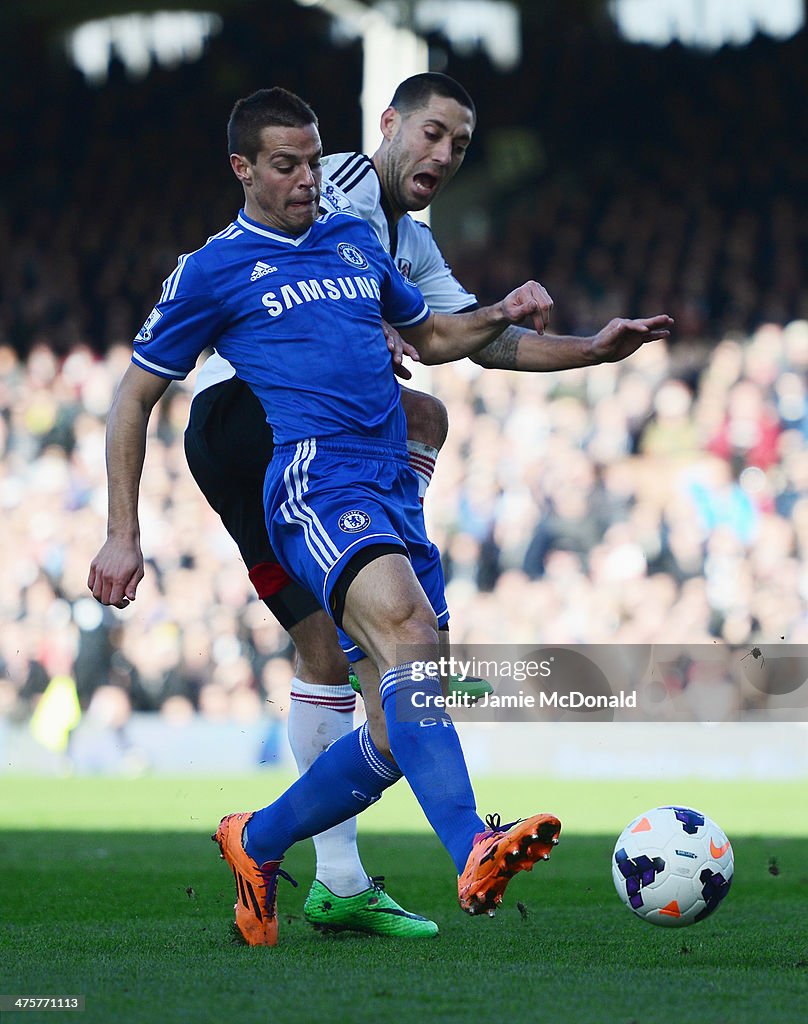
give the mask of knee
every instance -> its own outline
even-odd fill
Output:
[[[369,632],[361,645],[374,663],[380,677],[399,665],[413,661],[434,661],[439,655],[437,622],[430,606],[422,607],[414,605],[389,609],[379,617],[378,628]]]
[[[393,632],[401,644],[424,646],[430,648],[439,646],[439,636],[436,617],[431,607],[425,602],[398,608],[397,613],[390,624]]]
[[[341,684],[347,682],[348,672],[348,661],[340,647],[333,623],[324,613],[318,612],[308,617],[288,630],[296,648],[296,673],[299,678],[308,682],[327,684]]]
[[[408,431],[408,439],[429,445],[440,451],[445,442],[448,431],[448,414],[445,405],[433,396],[408,390],[402,390],[402,401],[407,419]]]

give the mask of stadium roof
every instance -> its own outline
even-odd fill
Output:
[[[84,20],[122,14],[163,10],[194,10],[215,12],[226,15],[228,11],[248,6],[256,0],[26,0],[19,2],[0,4],[0,24],[24,21],[35,22],[55,28],[74,25]],[[554,7],[568,15],[571,22],[587,15],[591,16],[606,6],[608,0],[522,0],[510,0],[521,8],[524,16],[539,15],[545,10]],[[370,6],[374,0],[358,0]]]
[[[242,16],[258,4],[266,5],[268,0],[11,0],[0,5],[0,26],[6,45],[13,45],[13,25],[25,23],[48,34],[77,26],[84,21],[118,15],[159,11],[200,11],[216,13],[226,18],[229,12],[239,12]],[[556,31],[560,23],[579,28],[584,25],[605,27],[609,32],[614,29],[613,13],[608,10],[616,0],[509,0],[520,8],[524,22],[541,26],[550,23]],[[766,31],[765,21],[771,21],[772,12],[762,20],[760,5],[766,6],[766,0],[699,0],[702,4],[712,2],[714,7],[693,7],[693,11],[699,10],[700,29],[715,19],[719,4],[724,3],[734,14],[730,21],[744,18],[741,7]],[[299,3],[316,4],[318,0],[285,0],[286,4]],[[370,7],[382,0],[351,0]],[[416,4],[416,0],[397,0],[399,7]],[[787,0],[779,0],[779,5],[769,5],[781,11]],[[804,10],[808,13],[808,0],[801,0]],[[664,21],[672,21],[669,9]],[[666,10],[664,0],[656,0],[662,7]],[[652,8],[652,0],[639,0],[647,3]],[[800,0],[788,0],[790,5]],[[689,0],[694,6],[698,0]]]

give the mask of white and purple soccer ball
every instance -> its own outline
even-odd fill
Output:
[[[730,842],[719,826],[704,814],[689,808],[671,806],[655,808],[640,815],[628,824],[617,840],[612,858],[612,875],[618,894],[625,905],[643,920],[665,927],[681,927],[703,920],[715,911],[729,892],[734,870],[734,858]]]

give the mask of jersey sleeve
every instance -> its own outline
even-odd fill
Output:
[[[172,379],[184,379],[194,367],[200,353],[219,339],[224,319],[224,312],[212,293],[203,270],[192,256],[182,256],[174,272],[164,282],[160,298],[134,340],[132,362],[151,373]]]
[[[423,223],[412,220],[415,249],[415,257],[410,273],[411,280],[418,286],[432,310],[443,313],[454,313],[474,308],[477,304],[477,298],[473,293],[469,293],[456,278],[436,242],[429,227]]]

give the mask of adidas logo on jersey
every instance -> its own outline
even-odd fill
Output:
[[[267,275],[276,271],[277,267],[258,261],[253,269],[250,279],[251,283]]]

